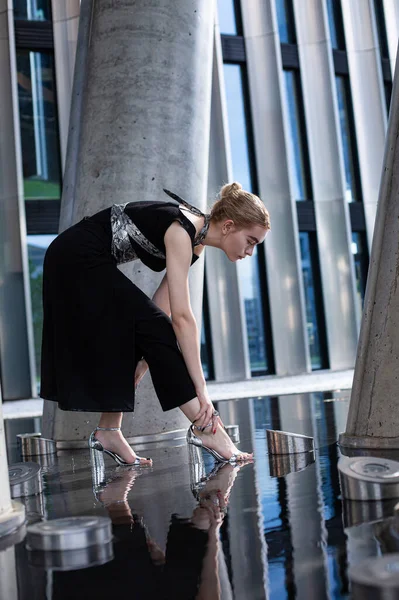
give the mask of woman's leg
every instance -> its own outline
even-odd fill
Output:
[[[95,438],[99,440],[106,449],[116,453],[124,460],[127,462],[132,462],[137,458],[135,453],[124,437],[121,431],[104,431],[100,430],[95,433]],[[123,415],[122,412],[105,412],[100,415],[99,427],[111,428],[116,427],[121,427]],[[143,458],[140,464],[152,464],[152,460]]]
[[[203,432],[195,428],[195,434],[202,439],[204,444],[217,452],[227,459],[231,457],[233,453],[238,453],[240,460],[252,459],[253,454],[242,452],[235,446],[223,427],[219,423],[216,428],[216,433],[212,434],[212,427],[207,427]],[[200,410],[200,403],[197,397],[196,397],[179,407],[192,423]]]

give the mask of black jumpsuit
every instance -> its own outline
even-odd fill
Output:
[[[118,263],[138,259],[153,271],[161,271],[166,267],[164,234],[173,221],[178,221],[190,236],[193,249],[196,232],[195,227],[179,208],[179,203],[174,201],[151,201],[115,205],[81,221],[63,232],[50,244],[45,255],[43,275],[43,330],[40,397],[58,402],[60,409],[99,412],[126,412],[134,410],[135,394],[134,376],[137,363],[143,357],[147,361],[156,393],[164,411],[180,406],[197,395],[177,342],[170,318],[145,294],[116,267]],[[192,265],[199,257],[193,254]]]

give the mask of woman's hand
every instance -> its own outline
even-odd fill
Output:
[[[136,368],[135,375],[135,388],[137,388],[140,382],[147,371],[148,370],[148,366],[147,362],[143,359],[141,359],[138,363]]]
[[[211,429],[212,433],[216,432],[218,421],[222,426],[223,424],[209,397],[206,387],[200,392],[197,391],[197,396],[200,403],[200,411],[196,416],[194,422],[197,427],[204,427],[212,421],[212,425]]]

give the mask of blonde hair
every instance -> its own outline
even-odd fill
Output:
[[[236,228],[244,228],[253,225],[258,225],[270,230],[270,219],[269,214],[265,206],[258,196],[243,189],[240,183],[234,181],[233,183],[224,185],[220,190],[219,197],[212,206],[210,213],[211,220],[218,222],[229,219],[233,220]]]

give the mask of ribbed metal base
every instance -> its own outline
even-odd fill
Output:
[[[386,437],[364,436],[357,436],[345,433],[341,433],[339,436],[339,445],[344,447],[351,448],[378,449],[399,449],[399,437],[394,437],[390,438]]]
[[[27,542],[27,547],[32,550],[49,551],[62,551],[79,550],[90,546],[103,545],[112,541],[112,525],[111,520],[107,517],[101,517],[93,516],[91,517],[71,517],[52,520],[34,524],[28,527]]]
[[[90,567],[99,566],[113,560],[114,557],[112,541],[99,545],[92,546],[75,550],[61,551],[48,551],[28,550],[28,561],[31,566],[45,569],[51,569],[55,571],[64,571],[85,569]]]

